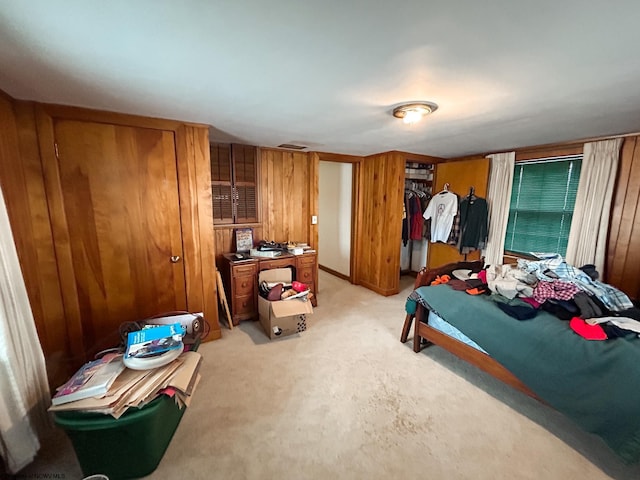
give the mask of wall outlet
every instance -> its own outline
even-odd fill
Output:
[[[311,218],[311,224],[314,225],[318,223],[318,219],[317,215],[313,215]]]

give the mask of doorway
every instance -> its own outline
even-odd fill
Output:
[[[349,162],[319,160],[318,203],[319,220],[318,225],[318,258],[319,268],[353,283],[352,261],[353,215],[354,179],[354,165]]]

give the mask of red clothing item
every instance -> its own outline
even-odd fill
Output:
[[[576,333],[584,338],[588,340],[605,340],[608,338],[600,324],[594,325],[587,324],[584,320],[578,317],[573,317],[570,322],[570,328]]]
[[[413,240],[422,240],[424,219],[422,215],[420,200],[416,195],[410,199],[410,219],[411,223],[410,228],[410,234],[409,238]]]
[[[542,305],[541,304],[531,297],[524,297],[520,299],[528,303],[537,309],[538,308]]]

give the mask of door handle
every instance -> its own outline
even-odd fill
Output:
[[[177,255],[173,255],[175,256],[171,256],[170,259],[171,263],[178,263],[181,259],[181,257]]]

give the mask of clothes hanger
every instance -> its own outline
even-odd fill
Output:
[[[470,200],[474,200],[478,198],[475,195],[475,188],[472,186],[471,185],[469,192],[468,196],[467,194],[467,199]]]
[[[442,194],[448,193],[449,191],[450,184],[445,182],[443,190],[440,193],[439,191],[439,195]]]

